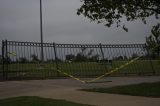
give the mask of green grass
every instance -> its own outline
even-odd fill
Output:
[[[119,94],[126,95],[139,96],[154,97],[160,98],[160,82],[157,82],[153,83],[144,83],[131,85],[121,86],[114,87],[108,88],[100,88],[86,89],[82,89],[83,91],[96,92],[104,93]]]
[[[66,101],[64,100],[59,100],[51,99],[43,98],[32,96],[20,96],[22,97],[17,97],[5,99],[0,100],[0,106],[92,106],[90,105],[80,104]]]
[[[62,62],[58,64],[58,68],[63,71],[69,74],[76,76],[98,76],[110,71],[124,64],[129,61],[113,61],[112,66],[111,68],[109,65],[100,63],[92,62],[76,62],[72,63]],[[18,63],[20,64],[17,63],[13,64],[9,64],[8,67],[8,77],[24,77],[22,78],[29,77],[35,77],[33,78],[40,77],[54,77],[58,75],[58,73],[56,70],[56,64],[54,63],[44,63],[42,69],[40,69],[40,64],[36,63],[24,63],[26,64]],[[153,72],[152,67],[149,60],[139,60],[135,62],[114,73],[113,75],[126,74],[136,74],[151,73]],[[152,63],[154,67],[155,72],[159,74],[160,74],[160,61],[156,60],[153,60]],[[60,76],[65,76],[62,74],[60,74]],[[6,67],[8,66],[5,66],[5,70],[7,70]]]

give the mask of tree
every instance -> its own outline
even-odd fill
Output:
[[[97,62],[99,59],[99,55],[97,54],[98,55],[94,55],[89,58],[89,61],[93,62]]]
[[[4,62],[8,64],[10,64],[12,61],[10,57],[4,57]]]
[[[122,27],[125,31],[129,31],[128,30],[125,26],[125,24],[121,24],[121,19],[125,17],[127,21],[133,21],[139,19],[141,19],[144,24],[146,24],[146,18],[151,16],[154,15],[155,15],[156,18],[159,19],[158,15],[160,14],[160,0],[81,0],[83,3],[81,7],[77,10],[77,14],[79,15],[81,14],[88,18],[92,21],[97,21],[97,23],[104,23],[105,26],[109,27],[113,24],[116,23],[117,27]]]
[[[86,56],[87,52],[87,48],[82,46],[80,49],[81,51],[78,53],[77,54],[75,57],[74,61],[78,62],[87,61],[87,54]]]
[[[123,60],[128,60],[128,57],[127,56],[123,56]]]
[[[47,59],[46,63],[47,62],[50,63],[55,62],[55,59]]]
[[[34,54],[31,55],[32,61],[33,62],[38,62],[41,61],[37,58],[39,57]]]
[[[85,48],[87,47],[82,47],[81,49],[81,53],[80,53],[83,57],[85,54],[87,49]]]
[[[147,37],[146,38],[146,43],[147,49],[149,52],[150,54],[151,52],[152,58],[154,58],[158,56],[159,58],[160,54],[160,24],[157,24],[155,27],[154,25],[151,31],[151,35]]]
[[[71,54],[67,54],[69,55],[66,55],[66,60],[69,61],[74,60],[75,56],[76,55]]]
[[[80,62],[85,61],[87,61],[87,57],[84,55],[80,53],[77,53],[77,54],[74,61]]]
[[[94,54],[94,50],[92,49],[88,50],[87,48],[83,47],[81,48],[81,52],[77,53],[78,54],[74,57],[74,61],[82,62],[83,60],[83,62],[86,61],[94,62],[98,61],[99,57],[99,55],[98,54],[94,55],[93,52]]]
[[[118,56],[113,59],[114,60],[123,60],[123,56]]]
[[[24,57],[20,57],[19,60],[20,63],[27,63],[29,61]]]
[[[133,53],[131,59],[137,58],[138,56],[138,54],[137,53]]]

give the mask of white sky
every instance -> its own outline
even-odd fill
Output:
[[[125,23],[129,30],[129,32],[125,32],[122,28],[116,28],[116,26],[114,26],[110,28],[103,26],[103,24],[97,24],[94,22],[89,22],[91,21],[83,16],[79,16],[76,14],[77,10],[81,5],[81,4],[80,0],[42,0],[43,2],[43,20],[44,42],[68,43],[105,43],[110,44],[117,43],[115,44],[124,43],[144,43],[145,41],[145,37],[150,35],[150,31],[153,25],[157,25],[155,24],[160,20],[155,20],[153,16],[147,19],[147,25],[145,25],[139,20],[129,23],[125,21],[122,22]],[[39,0],[0,0],[0,39],[14,40],[19,41],[40,41],[40,37],[39,4]]]

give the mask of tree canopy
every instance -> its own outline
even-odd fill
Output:
[[[151,31],[152,34],[150,36],[146,37],[146,42],[147,48],[151,54],[153,58],[160,57],[160,24],[157,24],[155,27],[154,25]]]
[[[115,23],[117,26],[118,27],[122,27],[125,31],[129,31],[128,30],[125,26],[126,25],[121,23],[123,17],[124,18],[125,17],[127,21],[133,21],[139,19],[141,19],[144,24],[146,24],[146,18],[154,15],[156,19],[159,19],[160,9],[160,0],[81,0],[81,2],[83,2],[82,6],[77,10],[77,14],[80,15],[82,14],[83,15],[88,18],[92,21],[97,21],[97,23],[104,23],[105,26],[110,27],[111,25]]]

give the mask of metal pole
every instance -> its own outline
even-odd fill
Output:
[[[5,40],[5,61],[6,67],[4,75],[6,80],[8,77],[8,66],[9,62],[8,51],[8,46],[7,48],[8,44],[7,40]]]
[[[56,49],[56,45],[57,44],[53,43],[54,51],[55,58],[56,66],[57,71],[59,68],[58,63],[57,53]],[[58,71],[57,72],[57,77],[60,76]]]
[[[106,65],[106,62],[104,54],[102,47],[102,46],[101,42],[99,45],[102,57],[103,61],[102,59],[102,64],[105,64],[105,67],[108,71],[108,65],[107,67],[108,64],[108,60]]]
[[[104,58],[105,60],[104,56],[104,53],[102,49],[102,44],[100,43],[99,45],[102,57],[104,63]]]
[[[4,72],[5,68],[4,70],[5,66],[4,68],[5,63],[4,56],[4,41],[2,39],[2,62],[3,70],[2,68],[3,72],[3,79],[5,79],[5,70]]]
[[[44,59],[43,46],[43,28],[42,15],[42,0],[40,0],[40,31],[41,45],[41,61],[42,63]]]
[[[152,72],[154,76],[156,73],[156,72],[153,65],[152,58],[150,55],[150,53],[148,49],[146,44],[145,43],[145,47],[147,51],[147,53],[151,67],[151,68],[153,72]]]

